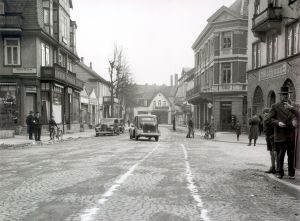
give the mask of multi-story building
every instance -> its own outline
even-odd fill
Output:
[[[76,52],[76,22],[70,19],[70,10],[73,6],[71,0],[9,0],[11,1],[0,0],[0,47],[2,52],[0,56],[0,128],[9,128],[24,127],[26,115],[31,111],[39,111],[41,114],[41,120],[43,124],[47,124],[52,114],[58,124],[63,124],[63,130],[79,130],[80,108],[80,103],[79,96],[84,84],[76,75],[73,70],[73,66],[79,59]]]
[[[187,102],[186,99],[186,95],[188,83],[187,84],[186,80],[192,71],[193,73],[193,68],[183,68],[181,74],[181,76],[178,80],[178,84],[176,88],[174,100],[175,116],[176,123],[177,125],[186,126],[188,121],[192,116],[192,105]]]
[[[300,105],[300,46],[299,42],[300,36],[300,24],[299,20],[300,14],[300,0],[277,0],[270,1],[260,0],[251,0],[249,3],[249,14],[248,45],[248,99],[248,112],[250,117],[252,113],[261,114],[263,108],[270,107],[274,103],[279,101],[280,97],[278,93],[282,86],[288,86],[291,92],[290,99]]]
[[[81,93],[81,123],[94,126],[94,125],[98,124],[103,117],[108,117],[109,115],[110,104],[106,104],[104,101],[108,96],[110,99],[110,83],[103,78],[96,72],[92,69],[92,63],[88,66],[84,63],[84,59],[85,58],[81,57],[81,62],[75,65],[74,69],[77,74],[78,78],[84,82],[85,88]]]
[[[248,20],[247,16],[248,0],[237,0],[229,7],[223,6],[218,10],[207,20],[208,24],[200,34],[192,46],[195,55],[194,82],[194,87],[187,92],[187,100],[194,105],[194,116],[195,126],[202,128],[205,122],[209,122],[213,118],[218,130],[230,130],[232,127],[232,117],[234,116],[240,121],[242,125],[246,126],[247,94],[246,68],[247,60],[247,32]]]

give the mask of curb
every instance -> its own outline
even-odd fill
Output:
[[[293,184],[284,180],[287,178],[281,179],[276,178],[273,174],[265,174],[265,176],[269,182],[275,182],[283,189],[290,194],[296,197],[296,199],[300,199],[300,186],[298,185]]]

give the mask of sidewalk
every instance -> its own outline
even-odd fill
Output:
[[[53,143],[53,141],[50,141],[49,134],[45,134],[45,135],[42,134],[40,142],[36,142],[33,140],[29,140],[28,138],[28,134],[27,136],[23,135],[15,135],[15,137],[14,138],[0,139],[0,149],[11,148],[20,147],[24,146],[35,145],[44,144]],[[70,134],[64,134],[62,139],[63,141],[73,139],[79,138],[90,137],[95,136],[95,130],[93,129],[89,129],[82,132],[78,132]],[[54,142],[61,142],[56,140],[55,140]]]
[[[272,174],[267,174],[265,173],[267,179],[271,182],[275,182],[288,192],[295,196],[296,196],[297,199],[300,199],[300,170],[296,170],[296,178],[295,180],[291,180],[286,177],[286,175],[283,179],[279,179],[277,178]],[[216,135],[214,139],[208,139],[204,141],[213,142],[226,142],[231,143],[240,144],[246,148],[248,147],[248,135],[246,134],[241,134],[241,135],[238,142],[236,136],[236,135],[234,132],[216,132]],[[263,136],[259,136],[257,142],[257,148],[264,148],[267,152],[265,137]],[[202,134],[199,129],[195,129],[195,139],[202,139],[204,140],[203,136],[203,132]],[[176,126],[176,131],[178,132],[187,133],[188,131],[187,127]],[[172,126],[170,125],[163,125],[165,126],[172,130]],[[285,160],[285,167],[287,167],[287,157]]]

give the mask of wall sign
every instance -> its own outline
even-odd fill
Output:
[[[286,63],[283,63],[279,64],[273,65],[269,67],[267,67],[259,71],[259,80],[265,80],[274,78],[279,76],[286,75],[287,73],[287,65]]]
[[[36,68],[13,68],[13,73],[16,74],[36,74],[37,72]]]

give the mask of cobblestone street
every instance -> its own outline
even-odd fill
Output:
[[[292,220],[300,220],[300,202],[294,195],[288,193],[275,182],[270,181],[263,172],[268,169],[269,161],[269,156],[265,146],[261,145],[248,147],[244,144],[203,140],[198,137],[194,139],[186,139],[184,132],[173,132],[165,127],[161,129],[162,135],[159,142],[144,140],[137,141],[129,140],[128,133],[118,136],[105,136],[79,139],[51,145],[35,146],[10,150],[1,150],[0,159],[0,220],[6,221],[21,220],[27,221],[40,220],[46,221],[71,220],[86,221],[90,220],[113,221],[167,221],[230,220],[234,221],[247,220]]]

